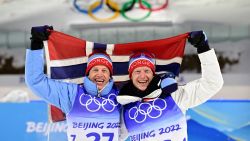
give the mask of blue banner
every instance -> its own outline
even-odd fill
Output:
[[[43,102],[31,102],[29,103],[0,103],[0,107],[1,115],[0,120],[1,130],[0,139],[4,141],[47,141],[47,128],[48,115],[47,104]]]
[[[234,101],[226,100],[211,100],[197,107],[191,109],[187,111],[188,133],[188,137],[190,141],[223,141],[225,140],[230,141],[239,140],[250,141],[249,135],[250,131],[250,111],[249,113],[250,105],[250,101],[246,100],[239,101],[235,100]],[[29,103],[0,103],[0,110],[1,114],[0,119],[0,139],[4,141],[67,141],[66,130],[66,122],[48,123],[48,106],[45,102],[39,101],[34,101]]]
[[[194,141],[223,141],[225,140],[230,141],[235,140],[246,141],[250,141],[250,136],[249,138],[250,130],[250,111],[249,113],[250,105],[250,100],[211,100],[199,106],[187,111],[188,125],[188,130],[189,140]]]
[[[59,141],[67,141],[66,130],[66,126],[65,122],[52,123],[48,122],[48,106],[45,102],[39,101],[32,101],[34,102],[26,103],[0,103],[0,109],[1,113],[0,122],[0,131],[1,131],[0,135],[0,139],[3,141]]]

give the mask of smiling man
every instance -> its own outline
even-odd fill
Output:
[[[128,135],[131,141],[152,141],[150,140],[158,141],[188,141],[187,132],[187,125],[185,115],[188,109],[201,104],[205,102],[214,95],[222,88],[223,80],[218,61],[214,49],[210,49],[208,43],[205,33],[201,31],[193,31],[195,32],[190,32],[188,40],[193,46],[197,48],[198,55],[201,63],[202,73],[201,78],[187,83],[186,85],[180,86],[177,85],[174,74],[170,73],[162,74],[161,75],[155,74],[155,59],[150,53],[144,52],[138,52],[130,57],[128,72],[129,72],[130,81],[122,87],[117,98],[118,102],[123,105],[122,120],[122,129],[126,128],[122,132],[121,137],[125,139]]]
[[[26,51],[25,74],[25,79],[26,83],[33,93],[37,95],[49,103],[61,109],[66,115],[67,125],[68,125],[67,129],[68,141],[83,141],[87,140],[89,141],[100,140],[119,141],[120,113],[120,106],[116,100],[116,96],[118,95],[118,91],[114,84],[112,77],[113,69],[112,62],[108,54],[102,51],[94,52],[88,57],[87,67],[84,71],[86,75],[84,78],[82,85],[72,83],[68,83],[48,78],[44,73],[44,58],[43,41],[48,40],[50,33],[53,28],[49,26],[40,26],[31,28],[31,46]]]
[[[150,53],[146,52],[138,52],[140,53],[136,53],[130,57],[129,66],[129,71],[130,77],[135,87],[142,91],[146,90],[147,87],[151,81],[154,75],[155,66],[154,65],[155,63],[153,57]]]
[[[89,82],[90,79],[90,81],[95,83],[97,87],[97,89],[95,89],[91,88],[92,92],[93,90],[97,90],[95,93],[101,94],[100,93],[107,84],[109,84],[110,79],[111,81],[111,76],[113,72],[112,69],[113,69],[112,64],[112,62],[109,56],[109,55],[104,52],[93,52],[93,53],[89,55],[86,71],[85,73],[87,77],[84,78],[84,82]]]

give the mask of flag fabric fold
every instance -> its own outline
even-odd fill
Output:
[[[97,43],[78,38],[53,30],[50,35],[48,41],[44,42],[45,47],[47,68],[47,73],[50,78],[55,79],[62,81],[75,83],[79,84],[83,83],[83,78],[85,75],[85,71],[87,64],[87,58],[89,54],[96,50],[100,50],[105,51],[109,54],[112,60],[113,64],[113,78],[116,83],[124,82],[129,80],[128,69],[129,56],[136,52],[142,51],[146,51],[151,53],[155,56],[156,64],[156,74],[167,72],[171,72],[177,76],[179,75],[181,62],[184,55],[184,51],[187,37],[188,37],[188,32],[180,35],[162,39],[146,41],[115,44],[107,44]],[[51,117],[52,121],[60,121],[65,119],[64,114],[53,106],[51,106]]]

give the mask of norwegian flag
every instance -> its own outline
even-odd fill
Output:
[[[113,64],[113,78],[115,82],[123,82],[129,80],[128,70],[128,66],[129,56],[136,52],[142,51],[146,51],[151,53],[155,55],[156,65],[156,74],[167,72],[171,72],[178,76],[180,71],[180,67],[184,53],[185,46],[188,33],[183,34],[169,38],[139,42],[135,42],[116,44],[104,44],[92,42],[82,39],[77,38],[63,33],[53,30],[47,42],[44,42],[45,46],[46,55],[47,71],[48,76],[53,79],[80,84],[83,83],[83,78],[85,75],[85,71],[87,63],[88,55],[97,50],[102,50],[107,52],[110,56],[112,60]],[[51,105],[51,117],[52,121],[59,121],[65,119],[65,115],[59,110],[55,107]]]

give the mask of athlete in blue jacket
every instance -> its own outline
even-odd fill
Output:
[[[49,26],[40,26],[31,28],[31,45],[29,50],[28,48],[26,52],[25,75],[25,79],[26,83],[33,93],[37,95],[49,103],[61,109],[65,113],[68,127],[67,129],[68,141],[86,141],[84,140],[92,141],[98,140],[107,141],[118,141],[119,135],[120,119],[120,107],[116,100],[116,98],[118,91],[114,85],[112,77],[112,63],[110,57],[104,52],[96,52],[89,56],[86,72],[86,76],[83,81],[83,85],[63,82],[48,78],[44,73],[44,58],[43,41],[48,40],[50,32],[53,28]]]
[[[178,86],[174,79],[173,74],[169,74],[164,77],[161,77],[155,73],[155,61],[151,54],[146,52],[140,52],[135,54],[130,57],[129,68],[130,79],[129,83],[124,86],[117,97],[118,102],[122,104],[124,108],[123,109],[122,124],[124,120],[125,126],[121,126],[127,130],[123,130],[122,135],[125,139],[128,135],[131,141],[187,141],[187,126],[185,114],[188,109],[203,103],[214,95],[222,88],[223,80],[219,65],[214,50],[209,48],[206,35],[201,31],[190,32],[189,42],[196,47],[201,64],[202,74],[201,78],[190,82],[182,86]]]

